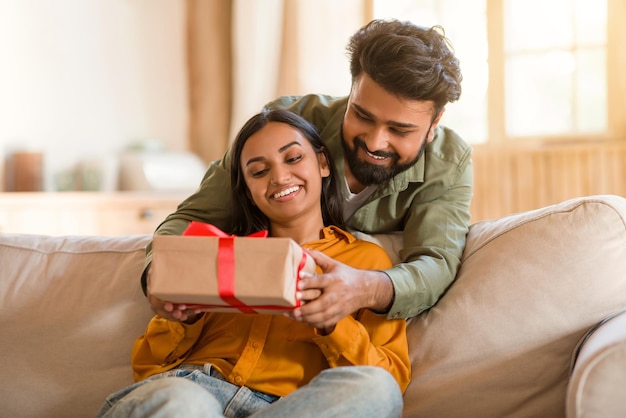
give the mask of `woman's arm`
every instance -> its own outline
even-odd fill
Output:
[[[384,316],[377,315],[368,310],[361,310],[355,317],[349,316],[338,322],[333,332],[326,336],[315,337],[314,341],[326,357],[331,367],[355,365],[368,365],[381,367],[390,372],[396,379],[402,391],[408,386],[411,376],[411,367],[408,352],[408,344],[406,336],[406,320],[389,320]]]

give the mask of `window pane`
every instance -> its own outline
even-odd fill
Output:
[[[577,102],[577,115],[578,129],[580,133],[600,132],[606,130],[608,125],[607,116],[607,93],[605,76],[606,72],[606,54],[604,50],[590,50],[580,52],[577,62],[579,70],[577,80],[577,90],[580,94],[580,98]]]
[[[510,137],[521,136],[572,135],[601,132],[607,129],[606,45],[607,35],[607,0],[505,0],[505,71],[506,135]]]
[[[575,61],[571,53],[556,52],[556,53],[525,55],[509,59],[506,68],[505,92],[507,136],[524,136],[544,134],[553,134],[571,131],[572,121],[573,83],[573,73]]]
[[[554,47],[569,47],[573,45],[573,0],[504,0],[504,16],[505,48],[507,52],[511,52],[542,49]]]
[[[606,44],[607,36],[607,1],[589,0],[576,0],[576,18],[575,23],[576,41],[583,46],[594,45],[602,45]]]
[[[420,25],[430,25],[426,22],[432,22],[437,19],[437,3],[433,0],[397,0],[393,1],[383,0],[374,0],[374,18],[396,18],[402,20],[409,20]]]

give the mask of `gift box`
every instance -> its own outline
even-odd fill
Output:
[[[150,293],[163,300],[183,304],[209,311],[256,313],[282,313],[301,305],[295,296],[297,283],[302,272],[315,273],[316,267],[314,260],[292,239],[267,237],[265,232],[256,236],[237,237],[228,235],[211,225],[192,222],[183,236],[154,236],[153,241],[153,252],[150,276]]]

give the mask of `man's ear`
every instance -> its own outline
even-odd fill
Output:
[[[428,132],[427,141],[427,142],[431,142],[434,138],[435,132],[435,130],[439,123],[442,117],[445,112],[445,108],[446,107],[442,108],[438,115],[436,116],[431,125],[430,131]]]
[[[331,176],[330,175],[330,170],[328,162],[326,156],[323,152],[317,154],[320,168],[320,173],[323,178]]]

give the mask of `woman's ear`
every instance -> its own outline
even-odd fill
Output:
[[[320,171],[321,177],[325,178],[330,176],[330,170],[328,162],[326,156],[323,152],[317,154],[320,168]]]

